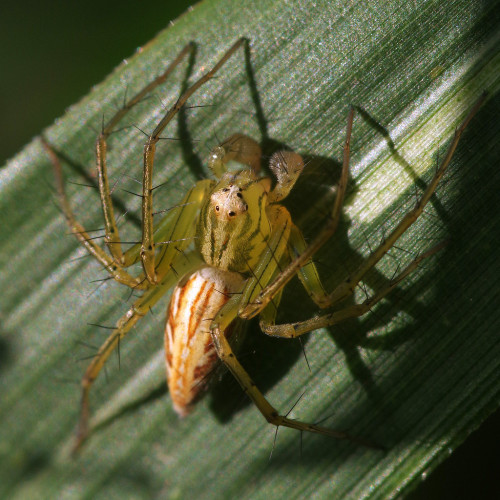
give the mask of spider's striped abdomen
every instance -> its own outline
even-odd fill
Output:
[[[206,384],[208,376],[217,363],[217,356],[210,333],[210,324],[217,313],[233,294],[241,291],[244,279],[240,274],[211,267],[204,267],[190,275],[174,289],[169,307],[165,333],[165,348],[168,386],[174,408],[179,415],[183,416],[189,413],[191,405],[196,401]],[[230,335],[232,328],[225,332],[226,336]]]

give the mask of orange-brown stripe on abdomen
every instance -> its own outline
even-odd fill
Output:
[[[168,385],[174,408],[179,415],[186,415],[206,385],[206,379],[217,363],[217,355],[211,339],[210,330],[211,321],[234,292],[240,291],[244,279],[238,274],[206,266],[192,274],[185,283],[175,288],[170,302],[165,333],[165,347]]]

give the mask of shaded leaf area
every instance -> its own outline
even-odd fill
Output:
[[[429,180],[455,129],[484,88],[490,95],[461,140],[449,172],[425,214],[383,262],[367,276],[355,297],[359,300],[383,286],[413,256],[441,240],[450,239],[446,249],[433,257],[367,317],[308,335],[303,344],[312,371],[308,371],[299,343],[263,337],[253,321],[240,348],[241,360],[275,406],[286,413],[305,392],[291,416],[349,431],[386,445],[386,453],[316,436],[281,430],[276,436],[226,373],[189,418],[178,420],[166,394],[161,337],[167,298],[120,345],[120,363],[113,357],[91,396],[97,430],[79,456],[72,461],[69,451],[78,411],[79,381],[86,365],[109,332],[89,324],[113,325],[134,297],[109,280],[68,234],[52,190],[52,168],[37,139],[0,171],[0,210],[4,237],[0,242],[1,310],[0,493],[11,498],[187,498],[389,498],[408,493],[499,406],[498,374],[500,355],[496,244],[499,236],[498,164],[500,63],[496,4],[466,1],[402,3],[380,2],[261,2],[257,5],[220,0],[201,3],[129,60],[43,134],[64,158],[68,189],[75,211],[89,230],[103,227],[95,184],[93,145],[103,114],[108,120],[124,99],[146,83],[145,76],[158,74],[189,40],[197,43],[196,56],[148,99],[136,106],[110,140],[109,164],[124,242],[140,239],[140,199],[125,192],[140,190],[143,132],[149,132],[188,81],[193,81],[241,35],[251,39],[251,52],[238,54],[222,72],[194,97],[163,134],[155,167],[155,206],[159,211],[178,203],[188,188],[207,171],[205,160],[210,148],[236,131],[261,139],[266,156],[278,148],[292,148],[305,156],[309,166],[286,206],[309,239],[322,227],[333,199],[332,187],[338,177],[348,104],[355,103],[358,111],[353,133],[350,189],[343,221],[334,239],[317,256],[318,267],[329,289],[362,261],[408,209]],[[284,294],[279,320],[301,320],[318,313],[295,281]]]

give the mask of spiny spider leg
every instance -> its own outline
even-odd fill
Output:
[[[248,319],[253,317],[260,313],[271,301],[274,296],[295,276],[300,268],[310,261],[314,255],[335,232],[340,219],[343,202],[347,187],[349,170],[350,148],[350,144],[354,114],[354,108],[351,106],[348,117],[346,136],[343,153],[343,164],[340,178],[338,184],[337,193],[331,216],[328,220],[324,228],[321,232],[306,249],[291,262],[286,268],[281,271],[277,277],[260,292],[258,296],[240,309],[239,314],[241,318]]]
[[[294,338],[317,329],[332,326],[348,319],[356,318],[362,316],[371,310],[371,308],[392,291],[405,278],[415,270],[422,261],[439,251],[445,246],[445,242],[442,242],[415,258],[405,269],[392,279],[389,282],[382,290],[366,299],[361,303],[346,307],[334,312],[315,317],[308,320],[292,323],[275,325],[274,320],[276,316],[276,312],[269,307],[262,313],[261,317],[260,326],[263,332],[271,336],[286,338]],[[268,314],[263,314],[268,310]]]
[[[349,276],[338,286],[331,293],[322,304],[318,304],[322,307],[328,307],[342,300],[353,293],[356,287],[366,273],[379,262],[380,259],[392,248],[396,242],[412,225],[419,217],[434,193],[446,170],[450,163],[458,144],[462,134],[482,104],[487,95],[483,94],[474,105],[460,126],[456,130],[452,141],[443,160],[426,189],[411,211],[407,213],[391,233],[354,273]]]
[[[120,109],[103,128],[96,142],[96,163],[99,182],[99,190],[105,225],[105,241],[110,251],[111,257],[100,247],[96,245],[83,226],[76,219],[66,194],[62,169],[58,156],[43,137],[42,144],[49,156],[54,167],[58,197],[70,230],[85,247],[90,254],[97,259],[116,281],[135,289],[143,289],[147,287],[143,276],[134,277],[123,269],[138,261],[138,248],[133,248],[123,254],[118,230],[116,224],[109,186],[106,163],[107,139],[120,120],[139,102],[151,91],[166,80],[175,68],[194,47],[194,43],[188,43],[168,67],[165,72],[147,85]]]
[[[107,146],[107,140],[115,127],[131,109],[145,97],[149,93],[165,81],[172,72],[182,61],[188,53],[193,52],[194,48],[194,43],[189,43],[182,50],[171,64],[167,68],[164,73],[159,76],[147,85],[120,109],[103,128],[96,141],[96,154],[99,189],[105,224],[105,241],[113,257],[117,264],[126,267],[136,262],[130,258],[126,258],[122,251],[120,238],[117,226],[112,203],[107,172],[106,158]]]
[[[87,250],[105,269],[116,281],[135,289],[146,289],[145,280],[138,277],[133,277],[120,266],[99,246],[94,241],[86,231],[82,224],[77,221],[75,217],[65,191],[64,184],[64,179],[61,165],[58,156],[49,144],[42,138],[42,144],[48,155],[53,165],[56,181],[56,186],[59,202],[71,233],[74,234],[77,239]]]
[[[329,294],[325,295],[311,294],[311,296],[320,307],[324,308],[329,307],[341,301],[352,294],[364,275],[392,248],[395,243],[411,226],[419,217],[436,189],[450,162],[463,132],[486,98],[486,94],[483,94],[472,108],[462,123],[455,132],[454,137],[442,162],[425,191],[412,210],[408,212],[392,232],[356,271],[346,279]],[[283,286],[308,262],[317,251],[333,234],[336,228],[346,187],[342,185],[344,175],[343,171],[331,218],[327,226],[312,242],[305,251],[293,260],[256,298],[254,302],[250,303],[240,311],[240,316],[244,318],[251,318],[261,312]],[[344,149],[344,166],[348,165],[349,149],[349,141],[347,140]],[[350,126],[352,126],[352,117],[350,117]]]
[[[143,227],[141,253],[141,258],[145,274],[148,281],[152,284],[156,284],[158,280],[155,268],[155,248],[153,226],[153,167],[156,148],[156,143],[160,140],[160,135],[166,126],[178,112],[192,94],[196,92],[201,86],[212,78],[221,68],[247,40],[245,38],[241,38],[226,52],[213,68],[202,76],[190,87],[189,87],[162,119],[153,132],[148,138],[144,148],[143,192],[142,203],[142,213]]]
[[[237,313],[238,304],[233,305],[233,314],[228,314],[226,307],[221,310],[220,321],[218,315],[212,326],[211,332],[214,344],[216,348],[218,356],[229,369],[233,375],[240,384],[244,391],[257,407],[266,420],[273,425],[288,427],[302,431],[306,431],[326,435],[338,439],[351,441],[371,448],[384,449],[383,447],[372,441],[357,437],[343,431],[339,431],[314,424],[304,422],[289,418],[284,415],[280,415],[276,409],[270,404],[238,360],[224,334],[224,330],[229,324],[226,319],[231,319],[233,315]],[[227,316],[225,321],[223,316]],[[228,305],[232,305],[229,301]]]

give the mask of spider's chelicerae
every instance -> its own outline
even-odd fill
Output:
[[[260,314],[260,326],[267,335],[290,338],[364,314],[416,268],[421,261],[443,246],[438,245],[415,259],[382,289],[362,302],[301,322],[275,325],[277,306],[283,287],[297,274],[309,296],[320,308],[329,308],[348,298],[365,275],[388,251],[421,214],[449,164],[462,133],[481,103],[477,103],[457,131],[445,157],[425,191],[412,209],[363,263],[331,292],[325,292],[312,259],[318,250],[334,233],[339,221],[348,178],[350,139],[354,112],[349,111],[342,169],[335,201],[328,221],[319,234],[308,244],[281,202],[289,193],[304,168],[302,158],[294,152],[284,151],[276,153],[271,157],[269,166],[275,177],[274,187],[270,178],[260,176],[261,148],[252,138],[236,133],[210,152],[208,165],[217,180],[200,180],[186,195],[180,204],[172,208],[162,220],[153,225],[153,170],[156,145],[163,130],[193,93],[216,74],[246,40],[241,38],[228,50],[214,67],[188,88],[161,120],[144,145],[142,208],[142,241],[123,252],[112,204],[106,166],[106,141],[123,116],[148,93],[165,80],[172,71],[194,48],[188,44],[164,72],[126,104],[103,128],[96,142],[98,180],[105,225],[106,250],[97,245],[74,216],[65,192],[60,162],[50,147],[45,145],[55,167],[58,192],[63,211],[72,232],[115,280],[143,293],[120,320],[89,365],[83,377],[81,411],[75,448],[79,448],[88,434],[90,388],[110,355],[122,339],[165,293],[175,286],[169,306],[165,332],[165,345],[168,386],[175,410],[185,416],[202,391],[207,373],[211,371],[218,358],[226,365],[268,422],[276,426],[285,426],[376,446],[368,441],[356,438],[347,433],[292,419],[282,415],[268,402],[237,359],[229,342],[236,318],[248,319]],[[226,170],[228,161],[240,162],[246,168],[236,172]],[[141,261],[143,272],[137,276],[130,274],[126,269]]]

